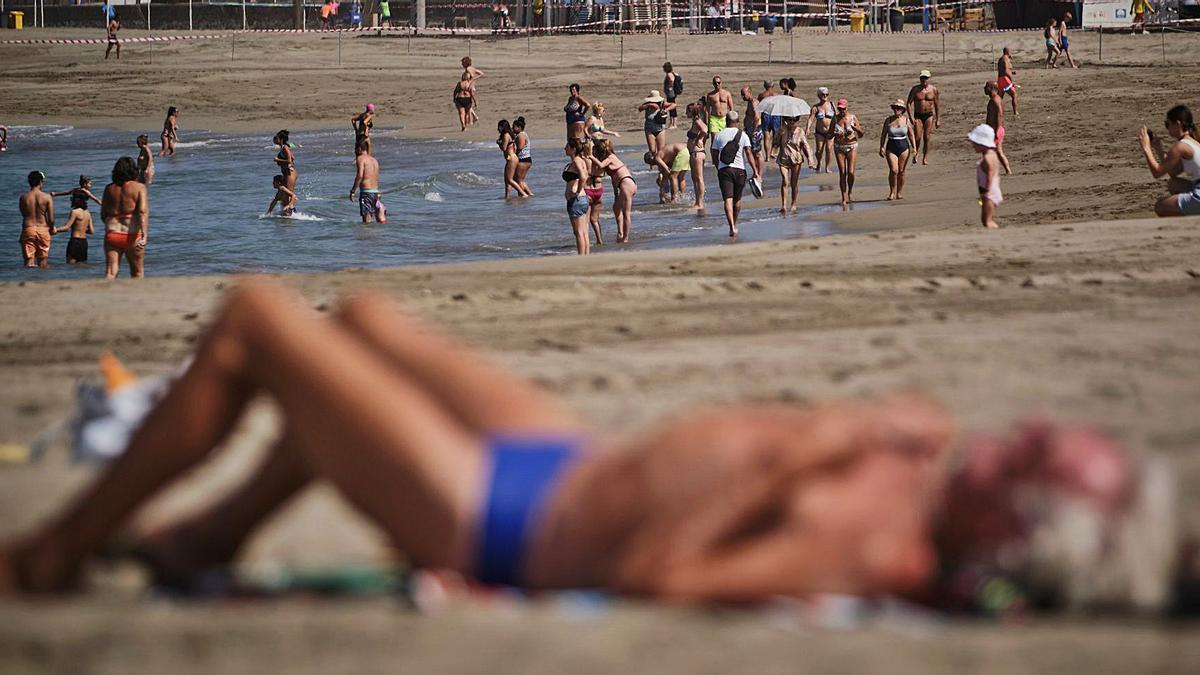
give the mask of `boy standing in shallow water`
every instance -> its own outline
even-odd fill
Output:
[[[981,208],[981,224],[986,228],[997,229],[1001,226],[995,221],[995,210],[1003,200],[999,184],[1000,164],[996,150],[995,132],[991,126],[983,124],[974,128],[967,137],[977,152],[982,155],[977,167],[977,183]]]
[[[88,236],[94,232],[93,218],[88,210],[87,197],[75,194],[72,198],[71,211],[67,221],[63,227],[54,229],[54,234],[70,231],[70,238],[67,245],[66,258],[66,263],[83,263],[88,261]]]
[[[285,178],[281,175],[276,175],[273,179],[273,185],[276,191],[275,195],[266,213],[270,215],[278,204],[282,207],[280,214],[285,217],[294,215],[295,210],[296,196],[294,192],[286,187],[286,183]]]

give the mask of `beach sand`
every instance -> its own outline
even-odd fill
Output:
[[[830,217],[848,230],[886,228],[885,232],[754,244],[284,277],[314,305],[334,308],[338,294],[364,285],[382,290],[562,396],[601,427],[620,433],[692,404],[762,399],[800,401],[919,388],[945,402],[965,430],[998,430],[1030,414],[1095,424],[1137,450],[1170,456],[1180,482],[1185,530],[1195,536],[1200,522],[1200,425],[1193,413],[1200,396],[1200,240],[1195,219],[1145,219],[1163,185],[1150,179],[1135,145],[1138,126],[1160,127],[1164,110],[1177,102],[1196,104],[1179,68],[1161,67],[1158,37],[1104,36],[1104,66],[1096,66],[1097,36],[1076,33],[1072,41],[1083,70],[1044,72],[1037,64],[1039,33],[949,35],[944,66],[940,36],[797,36],[793,64],[787,37],[667,38],[668,55],[686,79],[688,99],[700,95],[711,72],[732,88],[766,77],[794,76],[802,95],[823,83],[849,99],[869,131],[860,156],[859,209]],[[702,672],[887,671],[936,672],[1188,671],[1199,655],[1196,630],[1140,621],[1059,620],[1022,626],[946,625],[910,618],[837,633],[754,612],[685,612],[625,603],[603,612],[554,605],[514,611],[505,605],[469,604],[436,616],[418,616],[389,602],[177,605],[139,600],[137,576],[122,568],[94,570],[95,593],[47,603],[0,603],[0,669],[81,672],[247,670],[473,672]],[[120,64],[98,60],[103,47],[1,45],[0,122],[154,130],[166,105],[181,106],[181,128],[252,131],[344,125],[368,98],[381,107],[379,127],[404,125],[401,135],[458,138],[449,99],[465,40],[415,39],[410,57],[403,38],[346,38],[339,70],[334,36],[258,36],[229,40],[154,45],[153,60],[131,45]],[[99,280],[39,282],[0,284],[0,442],[26,443],[68,411],[77,378],[94,373],[97,353],[109,348],[142,374],[169,370],[188,354],[233,277],[150,278],[139,284]],[[485,140],[498,113],[524,114],[542,148],[558,146],[566,85],[575,80],[610,107],[609,125],[640,143],[636,101],[661,84],[662,36],[627,36],[622,70],[613,36],[582,36],[533,40],[472,41],[485,123],[462,136]],[[379,537],[325,490],[316,490],[288,509],[253,541],[243,560],[249,566],[355,563],[382,559]],[[1015,176],[1003,178],[1002,231],[979,229],[974,190],[974,154],[961,138],[981,119],[994,56],[1005,43],[1016,50],[1023,115],[1005,119]],[[887,172],[873,150],[888,101],[904,94],[922,67],[932,67],[946,107],[931,166],[911,168],[906,203],[884,205]],[[50,512],[94,474],[57,448],[37,464],[0,465],[0,539],[25,529]],[[159,522],[211,498],[249,465],[272,430],[270,410],[257,408],[221,459],[145,510],[144,522]],[[1200,56],[1198,37],[1170,35],[1169,63],[1194,64]],[[833,188],[803,195],[808,204],[836,201],[836,178],[821,175],[807,182]],[[80,31],[26,31],[28,35],[80,36]],[[3,160],[37,162],[13,148]]]

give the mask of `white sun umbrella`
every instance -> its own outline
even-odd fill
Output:
[[[810,106],[804,99],[783,95],[777,95],[765,98],[758,102],[757,109],[758,113],[786,117],[802,117],[808,115],[810,111]]]

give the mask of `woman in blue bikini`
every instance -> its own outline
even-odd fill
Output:
[[[1026,554],[1016,539],[1050,534],[1039,529],[1053,502],[1031,501],[1031,487],[1107,515],[1103,527],[1117,527],[1138,495],[1134,467],[1122,452],[1099,437],[1045,426],[1027,429],[1013,441],[976,443],[949,472],[950,422],[940,409],[913,397],[802,406],[760,403],[693,411],[639,436],[605,439],[544,390],[505,372],[377,296],[358,296],[328,319],[272,281],[251,281],[233,291],[187,368],[134,433],[126,451],[66,509],[33,534],[0,547],[0,594],[60,591],[75,586],[87,556],[107,546],[141,505],[206,460],[227,439],[251,401],[265,393],[280,409],[284,432],[252,476],[220,501],[168,528],[133,536],[135,549],[160,583],[184,588],[207,570],[227,566],[257,526],[318,480],[330,485],[376,525],[416,568],[452,568],[486,582],[532,588],[591,587],[686,601],[743,601],[826,592],[860,594],[920,591],[938,571],[950,587],[975,588],[953,575],[987,573]]]

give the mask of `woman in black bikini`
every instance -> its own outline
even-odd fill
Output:
[[[367,145],[367,152],[370,153],[372,149],[370,134],[373,127],[373,119],[375,108],[374,103],[368,103],[363,112],[352,118],[352,127],[355,132],[355,147],[357,147],[360,141],[366,141]]]
[[[590,239],[588,231],[590,206],[588,198],[584,191],[585,182],[590,172],[590,167],[584,158],[582,149],[589,141],[581,139],[569,139],[564,149],[565,154],[571,159],[562,170],[561,177],[566,184],[565,189],[566,207],[578,254],[585,255],[590,254]]]
[[[475,101],[475,92],[474,83],[468,72],[464,71],[453,92],[452,97],[459,119],[461,131],[465,131],[467,127],[473,123],[470,113]]]
[[[174,106],[169,106],[161,135],[161,143],[160,156],[174,156],[176,143],[178,142],[178,109]]]
[[[517,155],[517,166],[514,175],[514,179],[526,197],[530,197],[534,195],[525,180],[525,179],[532,166],[530,139],[525,132],[526,124],[524,117],[519,115],[512,123],[512,131],[514,135],[514,144]]]
[[[708,138],[707,114],[703,106],[697,102],[687,105],[686,112],[687,117],[691,119],[691,125],[687,133],[687,143],[691,158],[691,164],[695,201],[694,206],[700,211],[705,210],[703,201],[705,192],[704,169],[706,158],[706,145]]]
[[[297,178],[297,174],[294,164],[294,157],[289,140],[289,132],[286,130],[281,130],[274,137],[272,142],[281,148],[274,160],[278,167],[280,175],[284,176],[286,187],[294,192]]]

